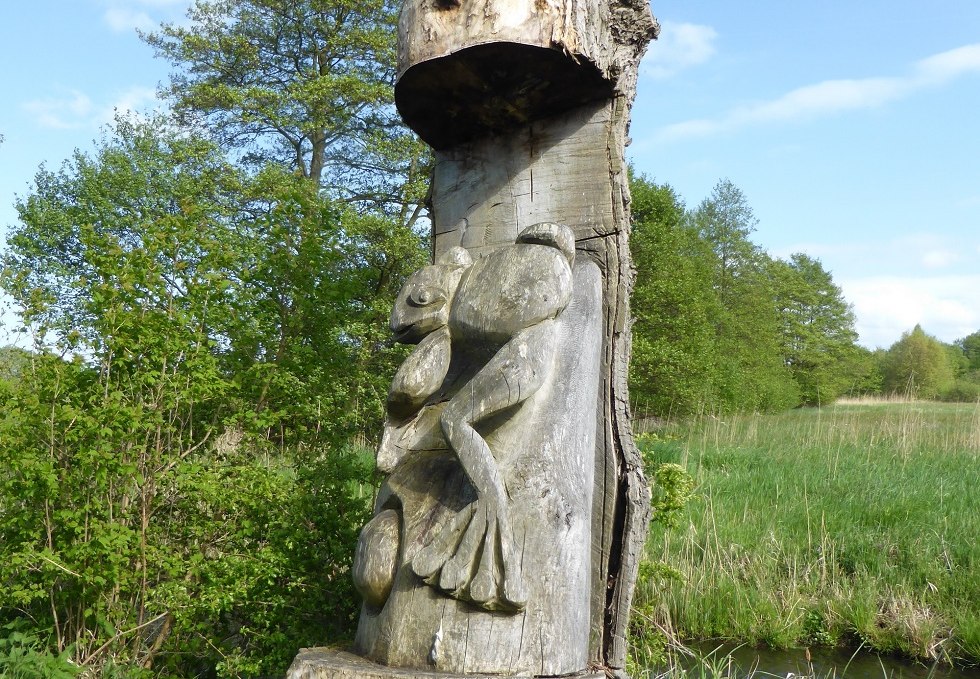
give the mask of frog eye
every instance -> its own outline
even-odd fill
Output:
[[[414,306],[421,307],[425,307],[439,301],[442,296],[439,290],[429,286],[425,286],[414,291],[410,297],[410,301]]]

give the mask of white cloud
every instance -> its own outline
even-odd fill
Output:
[[[30,100],[23,104],[23,109],[34,116],[38,125],[45,128],[60,129],[74,129],[85,126],[85,119],[92,115],[94,107],[92,100],[85,94],[76,90],[70,90],[60,97]]]
[[[687,121],[662,127],[657,136],[660,141],[706,136],[724,131],[757,124],[798,121],[855,110],[875,108],[909,96],[919,90],[945,84],[959,77],[980,72],[980,43],[961,47],[931,56],[916,63],[907,75],[900,77],[883,77],[829,80],[795,89],[775,99],[740,106],[717,118]]]
[[[869,347],[888,347],[900,338],[902,333],[910,330],[918,323],[927,332],[946,342],[952,342],[980,329],[980,305],[976,300],[976,291],[980,289],[980,274],[974,275],[944,276],[910,278],[891,276],[883,276],[846,280],[840,283],[846,299],[853,304],[861,343]]]
[[[931,269],[938,269],[947,268],[954,264],[959,262],[962,258],[958,253],[948,250],[933,250],[925,252],[922,256],[922,263],[924,267]]]
[[[916,76],[924,84],[938,84],[967,74],[980,72],[980,44],[972,44],[934,55],[919,61],[916,65]]]
[[[980,329],[980,303],[977,299],[980,283],[979,248],[974,238],[936,232],[932,230],[897,235],[890,239],[859,242],[798,242],[770,254],[785,258],[794,252],[803,252],[822,260],[842,290],[847,301],[853,305],[860,342],[869,348],[888,347],[917,324],[921,324],[925,331],[949,343]]]
[[[641,73],[656,78],[667,78],[683,70],[708,61],[716,52],[715,44],[718,34],[712,27],[703,25],[665,21],[662,24],[660,37],[652,43],[641,65]]]
[[[154,89],[141,86],[134,86],[118,95],[113,103],[102,109],[99,124],[111,122],[114,118],[117,112],[121,114],[142,113],[156,109],[159,103]]]
[[[189,5],[191,0],[102,0],[102,4],[106,7],[102,18],[114,32],[125,32],[136,30],[148,31],[158,28],[162,21],[175,21],[180,19]]]
[[[116,6],[108,8],[103,15],[105,21],[114,32],[126,32],[134,29],[146,31],[156,28],[158,24],[145,12],[129,7]]]
[[[112,122],[117,112],[121,114],[139,114],[155,108],[157,103],[155,91],[149,88],[137,86],[119,93],[112,102],[98,107],[86,93],[71,89],[61,96],[28,101],[22,105],[23,109],[34,117],[36,123],[39,127],[51,129],[94,129],[101,125]]]
[[[974,247],[972,240],[967,241],[961,236],[930,231],[898,234],[888,240],[869,242],[833,242],[805,241],[793,243],[775,249],[769,254],[786,259],[793,253],[803,252],[813,257],[833,261],[837,269],[844,267],[853,272],[869,273],[868,267],[875,263],[890,270],[910,271],[923,269],[950,269],[957,265],[964,265],[949,273],[958,273],[975,270],[976,266],[971,254]]]

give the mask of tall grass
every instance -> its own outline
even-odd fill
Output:
[[[637,640],[654,631],[681,639],[720,639],[782,648],[803,645],[856,646],[918,658],[971,663],[980,662],[980,405],[909,402],[840,405],[771,415],[749,415],[724,418],[704,417],[690,423],[673,425],[642,443],[646,457],[653,463],[676,462],[686,467],[698,484],[698,496],[688,507],[680,527],[668,532],[655,530],[648,545],[648,558],[668,563],[678,573],[673,577],[662,568],[640,582],[637,592]]]

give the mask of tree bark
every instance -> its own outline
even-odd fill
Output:
[[[626,623],[650,513],[649,491],[631,432],[627,379],[630,350],[629,296],[634,279],[628,245],[630,201],[625,156],[630,109],[635,92],[640,58],[659,28],[645,0],[406,0],[400,21],[399,70],[396,99],[404,118],[436,151],[432,203],[435,257],[460,244],[477,255],[509,243],[527,226],[542,221],[562,222],[574,229],[577,249],[598,265],[602,282],[603,336],[601,386],[597,399],[598,429],[593,524],[590,661],[616,671],[624,667]]]
[[[407,122],[437,149],[433,193],[435,256],[457,244],[475,252],[511,241],[526,225],[545,220],[562,222],[574,228],[578,248],[599,266],[603,283],[603,383],[598,397],[599,433],[597,445],[595,511],[593,515],[593,581],[590,656],[595,663],[618,670],[624,666],[626,623],[650,513],[649,493],[631,431],[627,379],[630,345],[629,295],[634,281],[628,245],[630,201],[624,153],[640,58],[659,28],[644,0],[462,0],[458,3],[406,0],[400,24],[398,104]]]

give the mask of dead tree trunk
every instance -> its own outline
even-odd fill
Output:
[[[594,516],[591,660],[606,667],[623,668],[625,657],[625,628],[649,515],[648,491],[631,433],[627,386],[630,339],[629,297],[633,276],[628,246],[629,196],[624,150],[640,58],[658,29],[646,0],[445,0],[407,0],[400,25],[400,75],[396,97],[406,122],[437,150],[432,200],[436,256],[456,244],[477,251],[512,241],[523,228],[540,221],[557,221],[573,227],[578,248],[598,264],[602,277],[604,342]]]

